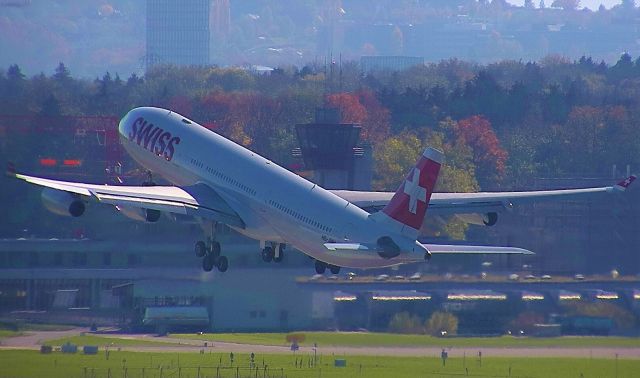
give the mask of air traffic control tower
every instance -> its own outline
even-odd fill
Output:
[[[301,157],[307,170],[313,171],[310,180],[327,189],[371,190],[372,168],[372,148],[368,145],[359,145],[361,126],[357,124],[341,123],[338,109],[330,108],[316,109],[316,118],[314,123],[296,124],[296,132],[300,147],[293,151],[294,156]]]

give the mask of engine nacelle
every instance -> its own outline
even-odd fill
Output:
[[[492,226],[496,224],[498,220],[498,214],[495,212],[490,212],[486,214],[485,213],[485,218],[483,221],[483,223],[487,226]]]
[[[137,221],[153,223],[157,222],[160,218],[161,214],[161,211],[153,209],[149,209],[133,207],[119,206],[116,208],[124,215],[129,218]]]
[[[381,257],[385,259],[390,259],[398,256],[401,252],[401,248],[395,243],[391,237],[387,236],[382,236],[377,241],[377,245],[379,249],[378,254]]]
[[[461,214],[457,214],[454,216],[466,223],[471,224],[477,225],[492,226],[496,224],[498,220],[498,212],[490,212],[486,213],[477,213]]]
[[[64,216],[78,217],[84,214],[85,209],[85,205],[79,195],[64,191],[50,188],[44,188],[41,194],[41,196],[44,206],[52,213]]]

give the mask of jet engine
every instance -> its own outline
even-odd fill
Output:
[[[128,218],[138,221],[145,222],[153,223],[159,220],[161,215],[161,211],[153,209],[139,208],[135,207],[117,206],[117,209],[124,215]]]
[[[477,225],[492,226],[496,224],[498,220],[498,212],[489,212],[487,213],[480,213],[458,214],[454,215],[459,219],[466,223]]]
[[[85,204],[82,200],[79,195],[60,190],[48,188],[44,188],[41,194],[41,196],[44,206],[52,213],[64,216],[78,217],[84,214],[85,208]]]
[[[496,224],[498,220],[498,214],[495,212],[490,212],[486,214],[485,215],[485,219],[483,219],[483,221],[484,225],[488,226],[492,226]]]
[[[382,236],[377,241],[377,245],[379,249],[378,254],[381,257],[385,259],[390,259],[399,255],[400,253],[400,247],[395,243],[391,237],[387,236]]]

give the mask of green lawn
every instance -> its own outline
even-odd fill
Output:
[[[78,335],[80,336],[75,336],[49,340],[44,343],[46,345],[59,346],[68,343],[74,344],[80,346],[90,345],[93,346],[113,346],[117,347],[132,346],[164,346],[177,345],[177,343],[175,344],[151,340],[131,339],[125,338],[105,337],[94,335]]]
[[[316,343],[321,346],[378,346],[435,347],[640,347],[640,338],[610,337],[568,337],[546,338],[513,337],[509,336],[495,337],[462,338],[440,338],[421,335],[407,335],[380,333],[317,332],[295,332],[305,334],[306,338],[302,345],[310,346]],[[286,338],[287,333],[222,333],[218,334],[173,334],[169,337],[210,341],[232,342],[246,344],[275,345],[287,345]]]
[[[312,377],[335,378],[362,377],[373,378],[392,377],[397,378],[426,376],[435,377],[473,376],[494,377],[522,377],[535,378],[558,377],[594,377],[603,378],[610,377],[627,378],[636,377],[640,367],[640,360],[563,359],[559,358],[483,358],[481,365],[475,358],[450,358],[443,368],[440,358],[351,356],[343,357],[347,363],[346,367],[334,367],[334,356],[319,356],[317,366],[310,366],[313,357],[306,355],[258,355],[254,358],[257,369],[249,367],[249,355],[237,354],[231,367],[228,354],[110,352],[108,360],[103,350],[93,357],[80,354],[68,355],[57,353],[43,355],[35,351],[0,350],[0,377],[47,377],[51,378],[76,377],[187,377],[282,377],[295,378]],[[297,365],[295,361],[303,363]]]
[[[26,323],[21,321],[1,319],[0,322],[0,330],[28,331],[63,331],[70,330],[77,327],[73,325],[55,324],[39,323]]]
[[[52,324],[30,323],[26,323],[24,324],[20,324],[18,329],[25,331],[65,331],[73,329],[77,327],[72,325]]]
[[[21,335],[22,333],[18,331],[6,330],[0,329],[0,340],[1,340],[5,338],[13,337]]]

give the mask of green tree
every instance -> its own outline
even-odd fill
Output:
[[[409,169],[413,166],[422,152],[423,144],[421,140],[413,133],[409,132],[404,132],[389,138],[381,144],[374,150],[375,170],[375,174],[373,184],[374,189],[379,190],[395,190],[402,182]]]
[[[412,334],[420,334],[424,333],[424,330],[422,322],[420,318],[407,312],[401,312],[394,315],[391,319],[388,326],[388,331],[393,333]]]
[[[69,69],[63,64],[65,63],[60,62],[58,66],[56,67],[55,72],[53,76],[54,80],[62,82],[67,81],[71,79],[71,75]]]
[[[454,315],[448,312],[434,312],[431,316],[425,323],[425,329],[428,334],[434,336],[441,336],[445,335],[452,336],[457,334],[459,319]]]
[[[551,5],[552,7],[556,7],[561,8],[565,10],[576,10],[580,5],[580,0],[554,0]]]
[[[473,161],[473,150],[465,143],[464,138],[455,138],[455,131],[456,123],[449,118],[439,124],[437,130],[425,129],[420,130],[420,137],[412,132],[405,131],[394,137],[389,138],[375,148],[374,155],[375,167],[374,186],[375,190],[396,190],[402,183],[409,169],[415,165],[416,161],[426,146],[431,146],[439,149],[444,152],[445,158],[436,186],[436,191],[461,192],[471,192],[479,190],[479,186],[475,178],[475,165]],[[452,238],[464,240],[467,224],[455,218],[441,220],[432,218],[428,218],[421,232],[438,236],[442,232]]]
[[[629,311],[619,305],[613,303],[601,301],[596,301],[594,302],[582,302],[570,303],[566,305],[568,315],[588,316],[593,317],[604,317],[613,319],[614,322],[619,330],[629,330],[634,328],[636,324],[636,317]]]

